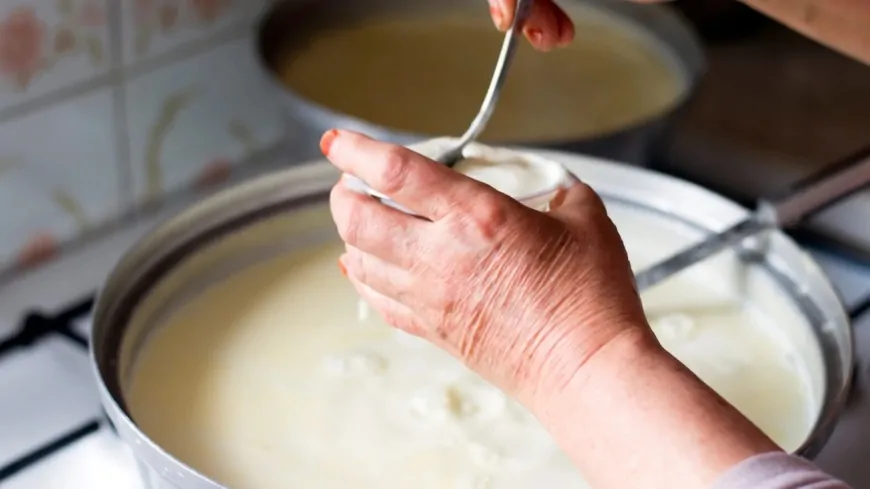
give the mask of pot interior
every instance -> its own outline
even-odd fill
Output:
[[[203,203],[156,232],[124,261],[110,280],[98,306],[94,340],[94,352],[100,374],[108,390],[108,409],[116,422],[129,423],[130,434],[149,440],[149,432],[140,430],[126,403],[138,360],[162,326],[182,306],[228,278],[295,250],[315,248],[337,240],[326,203],[326,192],[336,176],[321,163],[315,179],[306,181],[295,169],[254,182]],[[687,271],[684,278],[699,284],[715,284],[700,295],[687,296],[686,289],[658,288],[643,297],[651,318],[661,316],[688,303],[716,308],[723,295],[735,294],[748,301],[756,312],[774,319],[779,337],[790,345],[795,368],[803,370],[808,402],[805,430],[791,449],[811,455],[820,448],[840,408],[851,366],[851,334],[836,296],[815,265],[780,233],[771,234],[764,253],[725,252],[700,268]],[[720,230],[746,213],[740,207],[689,184],[642,171],[561,155],[550,154],[600,191],[614,220],[638,219],[661,230],[659,237],[677,249],[711,231]],[[664,247],[649,249],[640,238],[623,234],[635,269],[668,255]],[[153,463],[156,452],[164,456],[168,447],[154,446],[155,452],[142,455]],[[693,201],[693,206],[677,205],[675,198]],[[197,473],[180,459],[183,469]]]
[[[267,67],[286,92],[307,103],[306,108],[338,114],[404,134],[436,135],[461,134],[477,111],[487,87],[503,37],[489,19],[485,2],[455,0],[430,2],[328,0],[316,2],[284,2],[274,9],[262,26],[260,49]],[[535,52],[526,41],[520,44],[497,109],[481,139],[486,142],[538,143],[587,139],[635,127],[672,110],[686,98],[702,66],[700,49],[688,29],[662,6],[621,6],[612,2],[576,1],[561,3],[577,24],[576,39],[570,46],[545,53]]]

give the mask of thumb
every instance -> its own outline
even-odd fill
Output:
[[[599,209],[603,209],[604,205],[601,199],[595,191],[588,185],[582,182],[575,180],[569,186],[559,189],[550,204],[551,214],[563,214],[581,208],[591,206]]]
[[[572,224],[576,225],[580,220],[591,214],[606,214],[606,210],[603,202],[596,192],[590,186],[578,181],[573,183],[568,187],[560,190],[551,202],[549,214],[553,217],[568,224]]]

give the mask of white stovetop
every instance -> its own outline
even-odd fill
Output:
[[[0,484],[2,489],[143,489],[143,485],[139,478],[131,452],[121,444],[111,431],[104,429],[79,441],[75,444],[37,465]]]

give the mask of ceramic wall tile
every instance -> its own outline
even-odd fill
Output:
[[[107,48],[108,39],[107,2],[111,0],[0,0],[0,109],[20,103],[96,76],[107,71],[110,64]]]
[[[124,33],[124,58],[127,65],[164,53],[194,41],[206,39],[219,32],[235,28],[246,29],[256,19],[269,0],[123,0],[122,29]]]
[[[105,221],[119,212],[119,178],[115,142],[111,89],[104,89],[3,124],[0,128],[0,264],[32,265],[55,252],[58,245]]]
[[[166,66],[130,81],[126,90],[132,173],[136,197],[142,201],[154,201],[164,194],[189,185],[204,186],[219,182],[227,177],[235,164],[244,161],[261,149],[272,147],[282,134],[283,121],[273,96],[255,60],[252,40],[248,37],[227,43],[201,55]]]

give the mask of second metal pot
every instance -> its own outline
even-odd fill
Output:
[[[282,83],[277,74],[283,55],[289,47],[304,45],[309,36],[349,23],[381,17],[431,17],[466,12],[469,17],[479,16],[486,11],[483,0],[431,0],[420,2],[396,0],[296,0],[278,2],[265,17],[260,29],[258,48],[262,63],[272,79],[276,96],[286,115],[288,126],[287,138],[293,157],[302,161],[319,156],[318,142],[323,132],[331,128],[341,128],[359,131],[379,139],[405,145],[446,134],[415,134],[391,129],[372,121],[362,120],[304,98]],[[705,67],[705,60],[701,44],[689,24],[670,7],[657,5],[642,5],[604,0],[570,0],[559,3],[571,14],[578,16],[592,9],[641,33],[644,38],[652,40],[664,58],[674,62],[684,80],[684,89],[681,95],[667,110],[628,126],[592,137],[582,137],[534,142],[519,140],[491,142],[496,145],[518,145],[583,153],[638,165],[647,164],[674,117],[692,96]],[[348,91],[353,89],[352,81],[348,80]],[[571,97],[571,92],[565,92],[564,97]]]

